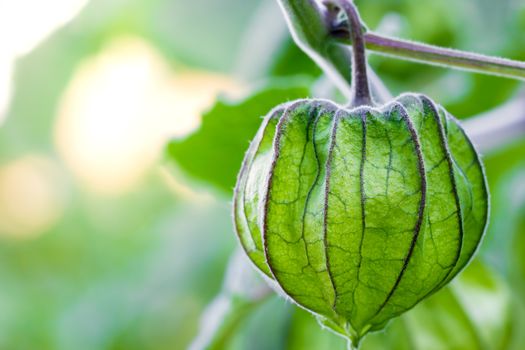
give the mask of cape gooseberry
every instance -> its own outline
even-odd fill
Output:
[[[347,15],[353,48],[353,93],[351,107],[346,108],[326,100],[310,99],[287,103],[277,107],[266,117],[247,153],[236,186],[234,200],[234,223],[241,243],[250,259],[260,271],[273,281],[275,288],[318,317],[322,323],[350,340],[349,345],[356,348],[361,338],[370,331],[382,329],[389,320],[403,313],[445,285],[464,268],[476,251],[485,230],[488,214],[488,192],[482,164],[474,147],[456,119],[426,96],[408,93],[381,107],[375,108],[369,89],[362,24],[354,4],[349,0],[333,0]]]
[[[474,147],[455,118],[424,95],[405,94],[381,108],[363,107],[348,109],[325,100],[300,100],[278,106],[266,116],[245,157],[235,190],[234,207],[234,223],[241,243],[250,259],[261,272],[276,282],[276,286],[296,303],[317,315],[326,326],[358,343],[367,332],[383,328],[387,321],[406,311],[445,285],[464,268],[475,252],[484,232],[488,214],[488,193],[482,164]]]

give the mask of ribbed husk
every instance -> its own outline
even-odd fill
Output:
[[[406,311],[445,285],[465,267],[475,253],[486,228],[488,213],[488,190],[480,157],[456,119],[424,95],[406,94],[381,108],[361,107],[349,110],[325,100],[301,100],[281,105],[269,113],[248,150],[239,175],[234,198],[234,225],[240,241],[254,265],[296,303],[315,314],[330,328],[357,341],[369,331],[380,329],[391,319]]]

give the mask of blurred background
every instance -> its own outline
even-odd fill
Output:
[[[228,260],[237,246],[230,218],[231,192],[244,150],[255,132],[260,116],[277,103],[327,90],[320,70],[293,45],[275,0],[48,0],[2,0],[0,7],[0,349],[186,349],[199,332],[199,320],[206,307],[220,291]],[[525,135],[522,140],[488,151],[484,154],[492,196],[492,215],[490,227],[479,254],[483,273],[470,273],[480,286],[478,298],[476,319],[498,318],[488,333],[480,331],[473,343],[463,344],[466,335],[458,335],[456,345],[442,345],[454,338],[442,324],[412,344],[415,349],[523,349],[523,297],[525,293]],[[525,2],[518,0],[428,0],[357,0],[367,25],[381,33],[461,49],[525,60]],[[419,65],[371,55],[371,65],[395,96],[404,91],[425,92],[463,120],[523,97],[521,84],[515,81]],[[223,349],[307,349],[306,343],[329,349],[331,342],[312,320],[280,299],[270,297],[255,308],[223,345]],[[239,110],[234,103],[255,93],[256,98]],[[392,348],[373,338],[368,348]],[[418,322],[404,322],[409,334]],[[524,110],[507,110],[507,114],[524,114]],[[483,280],[487,268],[495,278]],[[233,136],[236,125],[246,129]],[[217,96],[222,102],[212,109]]]

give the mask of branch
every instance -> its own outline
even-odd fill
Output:
[[[361,19],[358,11],[352,1],[344,0],[333,0],[346,16],[348,24],[349,32],[353,45],[352,46],[352,93],[349,106],[354,107],[365,105],[373,106],[374,102],[372,98],[371,93],[368,75],[368,64],[364,36],[364,32]]]
[[[349,95],[351,80],[351,57],[347,46],[336,43],[351,44],[347,23],[338,18],[337,11],[330,5],[321,5],[315,0],[277,0],[282,8],[290,30],[296,42],[325,72],[345,95]],[[525,63],[516,61],[466,52],[381,36],[370,32],[365,34],[365,43],[367,48],[378,53],[407,60],[501,76],[525,80]],[[465,129],[481,151],[487,152],[523,137],[525,120],[525,93],[505,105],[477,118],[472,118],[464,123]],[[370,69],[374,97],[381,95],[378,101],[383,101],[389,96],[388,91]],[[311,32],[310,27],[316,29]]]
[[[522,90],[516,97],[505,104],[485,113],[476,116],[463,121],[463,126],[466,132],[477,146],[478,151],[485,153],[492,152],[516,141],[524,138],[525,134],[525,90]]]
[[[190,346],[188,350],[216,350],[228,348],[228,344],[246,318],[250,315],[252,311],[272,294],[272,290],[262,279],[247,260],[245,253],[239,249],[230,259],[224,281],[223,287],[221,292],[208,306],[202,316],[199,333]]]
[[[421,43],[382,36],[372,32],[365,33],[365,41],[367,49],[378,54],[404,60],[444,67],[457,69],[520,80],[525,80],[525,62],[518,61],[502,58],[440,47]],[[335,32],[334,36],[346,35],[346,40],[340,39],[339,41],[349,45],[348,35],[343,32]]]
[[[344,95],[349,97],[352,93],[350,84],[352,71],[350,63],[351,61],[351,55],[348,49],[344,46],[331,44],[330,21],[333,15],[326,6],[322,6],[315,0],[277,0],[281,8],[293,38],[297,45],[311,58],[316,62],[331,79],[338,88]]]
[[[338,19],[337,14],[331,7],[322,5],[316,0],[278,0],[287,21],[290,30],[297,44],[331,76],[338,87],[346,94],[351,72],[348,64],[350,60],[347,52],[337,48],[338,44],[352,45],[348,30],[348,25]],[[365,36],[365,46],[372,52],[400,59],[432,65],[442,66],[521,80],[525,80],[525,62],[518,61],[435,46],[383,36],[369,31]]]

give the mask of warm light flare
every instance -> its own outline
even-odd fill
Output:
[[[15,0],[10,1],[2,0],[0,4],[0,126],[5,118],[5,112],[11,96],[13,67],[17,58],[28,53],[55,30],[69,21],[87,4],[88,0]]]
[[[19,55],[25,54],[31,50],[52,32],[75,16],[86,4],[89,0],[48,0],[44,1],[36,0],[17,0],[15,1],[4,1],[0,2],[0,41],[2,48]]]
[[[198,127],[201,112],[211,104],[218,93],[240,90],[230,78],[211,73],[191,71],[175,74],[164,59],[147,43],[139,39],[121,38],[112,43],[97,56],[89,59],[81,65],[63,97],[56,126],[56,143],[60,153],[74,174],[91,190],[105,194],[119,194],[133,189],[162,153],[162,149],[169,138],[175,136],[184,136]]]
[[[65,208],[67,196],[67,186],[64,186],[64,179],[59,167],[52,159],[39,155],[26,155],[0,167],[0,235],[18,238],[28,238],[38,236],[51,228],[61,217]]]
[[[0,124],[1,126],[5,118],[5,112],[7,108],[9,101],[11,97],[12,83],[12,62],[4,56],[0,55]]]

